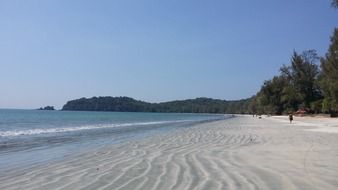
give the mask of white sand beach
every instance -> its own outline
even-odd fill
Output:
[[[260,119],[249,116],[238,116],[232,119],[201,124],[188,128],[178,130],[174,132],[149,138],[116,145],[85,154],[60,162],[19,171],[14,171],[0,174],[0,189],[8,190],[21,189],[29,190],[64,189],[74,190],[78,189],[113,190],[123,189],[136,190],[142,189],[147,190],[175,190],[198,190],[202,189],[209,190],[227,189],[231,190],[272,189],[336,190],[338,186],[338,133],[318,132],[322,129],[335,129],[337,120],[328,119],[327,123],[316,119],[296,118],[294,124],[289,124],[285,117],[264,117]]]

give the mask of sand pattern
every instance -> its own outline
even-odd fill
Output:
[[[315,189],[336,190],[338,186],[338,133],[320,133],[308,131],[312,126],[291,125],[285,122],[267,118],[259,119],[248,116],[240,116],[229,120],[202,124],[188,128],[176,130],[175,132],[137,141],[116,145],[93,152],[83,154],[74,158],[61,162],[20,171],[15,171],[0,175],[0,189],[12,190],[17,189],[42,189],[73,190],[77,189],[114,190],[128,189],[133,190],[186,190],[200,190],[204,189],[219,190],[227,189],[231,190],[240,189],[247,190],[276,189],[304,189],[308,190]]]

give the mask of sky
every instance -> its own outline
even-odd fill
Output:
[[[206,97],[233,100],[251,97],[259,90],[263,82],[278,74],[281,66],[289,63],[293,50],[300,52],[310,49],[316,49],[319,55],[323,56],[327,50],[334,27],[338,27],[338,10],[330,7],[331,0],[209,0],[99,0],[0,0],[0,108],[35,108],[50,105],[60,108],[69,100],[83,97],[102,96],[127,96],[150,102],[158,102],[199,97]]]

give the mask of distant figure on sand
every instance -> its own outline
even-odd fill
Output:
[[[289,114],[289,119],[291,124],[293,120],[293,115],[291,114]]]

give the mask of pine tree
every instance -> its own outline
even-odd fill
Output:
[[[327,53],[325,57],[321,59],[321,70],[322,70],[320,78],[320,82],[321,88],[324,94],[323,106],[322,108],[324,112],[338,113],[336,112],[338,112],[338,28],[335,28],[333,36],[331,38],[331,44]]]
[[[309,50],[302,53],[303,54],[294,53],[291,59],[291,66],[283,66],[280,70],[282,75],[290,81],[290,86],[285,90],[286,96],[290,92],[289,96],[294,97],[294,93],[297,92],[297,100],[291,100],[290,97],[284,99],[288,99],[288,102],[293,104],[296,102],[300,103],[299,107],[305,107],[309,108],[311,103],[312,102],[317,100],[321,98],[321,95],[318,87],[315,82],[317,78],[319,71],[318,67],[316,64],[318,57],[315,50]],[[295,89],[289,89],[293,87]]]

